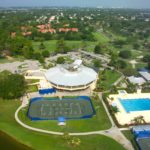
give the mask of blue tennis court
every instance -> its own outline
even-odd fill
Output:
[[[48,98],[38,97],[31,99],[28,111],[28,117],[32,120],[57,120],[58,118],[58,117],[62,116],[66,119],[76,119],[87,118],[91,118],[95,113],[95,111],[90,98],[86,96],[79,96],[81,97],[63,98],[60,100],[61,99],[54,97]]]

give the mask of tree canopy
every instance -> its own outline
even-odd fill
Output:
[[[58,40],[56,44],[57,50],[56,48],[56,53],[66,53],[70,50],[69,49],[66,45],[66,44],[63,38],[59,40]]]
[[[143,61],[146,62],[150,62],[150,55],[148,55],[150,54],[146,55],[143,57]]]
[[[24,76],[17,74],[12,74],[8,72],[4,71],[5,72],[0,73],[0,97],[4,99],[11,99],[18,98],[24,94],[26,90],[26,83],[24,77]]]

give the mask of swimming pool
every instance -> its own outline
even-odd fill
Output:
[[[120,102],[124,108],[126,112],[137,111],[143,111],[150,110],[150,98],[139,98],[137,99],[119,99]]]

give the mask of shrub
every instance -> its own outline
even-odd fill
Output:
[[[96,45],[94,49],[94,53],[98,54],[102,53],[102,49],[100,45]]]
[[[49,57],[50,54],[49,51],[45,50],[42,52],[42,56],[45,57]]]
[[[101,64],[100,60],[95,59],[93,62],[94,63],[94,67],[98,68],[102,65]]]
[[[42,55],[40,54],[42,53],[36,52],[34,54],[34,59],[38,60],[40,63],[44,63],[44,59]]]
[[[137,75],[137,71],[135,69],[129,68],[127,68],[122,71],[125,76],[128,76]]]
[[[147,67],[150,71],[150,62],[148,62]]]
[[[111,109],[114,114],[118,113],[119,111],[118,107],[116,106],[111,106]]]
[[[39,48],[40,49],[42,50],[45,49],[45,45],[42,43],[40,43]]]
[[[58,63],[56,64],[61,64],[65,63],[65,61],[64,57],[58,57],[56,62]]]
[[[120,51],[119,56],[125,59],[127,59],[131,57],[132,55],[131,51],[127,50],[122,50],[124,51]]]
[[[118,62],[118,67],[119,69],[123,69],[127,67],[127,63],[126,62],[122,60],[118,60],[117,64]]]
[[[146,55],[143,57],[143,61],[146,62],[150,62],[150,55]]]

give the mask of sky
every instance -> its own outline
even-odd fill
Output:
[[[109,8],[114,7],[133,8],[150,8],[150,0],[0,0],[0,7],[21,6],[25,6],[23,7],[30,6],[62,6],[66,6],[73,7],[71,6],[88,7],[102,7]]]

